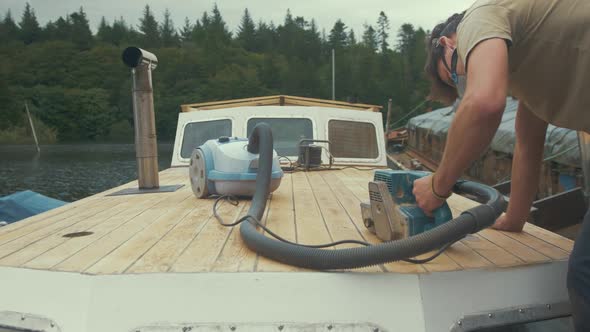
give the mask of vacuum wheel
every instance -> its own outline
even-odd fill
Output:
[[[209,195],[207,187],[207,176],[204,157],[203,152],[199,149],[194,149],[190,160],[189,173],[191,185],[193,192],[197,198],[205,198]]]

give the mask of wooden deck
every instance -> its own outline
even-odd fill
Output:
[[[105,196],[117,190],[136,186],[136,181],[4,227],[0,227],[0,266],[75,272],[91,274],[120,274],[166,272],[239,272],[266,271],[303,271],[258,256],[243,245],[237,228],[222,227],[212,215],[213,199],[199,200],[193,196],[188,179],[187,168],[172,168],[160,173],[160,185],[185,183],[178,192],[121,196]],[[367,181],[371,179],[373,172],[353,169],[344,170],[286,174],[279,189],[271,196],[265,215],[266,225],[285,238],[301,243],[316,244],[345,239],[354,239],[378,242],[377,238],[364,228],[358,203],[368,200]],[[400,262],[356,270],[362,272],[422,273],[487,268],[502,268],[567,259],[573,246],[573,241],[527,223],[523,233],[506,233],[488,229],[464,239],[450,248],[441,256],[427,264],[417,265]],[[236,219],[248,210],[248,201],[241,201],[237,207],[225,203],[220,205],[219,214],[228,221]],[[449,199],[453,213],[457,214],[477,203],[455,195]],[[88,231],[88,235],[69,238],[63,235]]]

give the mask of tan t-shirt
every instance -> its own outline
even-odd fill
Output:
[[[481,0],[476,2],[466,12],[457,30],[458,53],[461,60],[468,66],[469,53],[479,42],[492,38],[501,38],[506,40],[509,46],[509,85],[510,93],[524,103],[540,118],[557,126],[590,132],[590,0]]]

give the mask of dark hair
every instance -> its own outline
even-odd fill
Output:
[[[449,38],[456,33],[457,28],[464,16],[465,12],[454,14],[444,22],[436,25],[429,36],[427,36],[426,45],[427,58],[424,70],[431,83],[430,93],[429,94],[428,99],[435,100],[448,104],[453,103],[458,96],[455,89],[442,81],[438,73],[438,63],[444,54],[444,46],[438,43],[440,37],[444,36]]]

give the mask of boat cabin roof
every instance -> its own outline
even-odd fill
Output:
[[[202,110],[225,109],[246,106],[315,106],[348,109],[363,111],[379,112],[383,107],[379,105],[375,105],[358,103],[353,103],[331,100],[304,97],[284,95],[276,95],[272,96],[266,96],[250,98],[218,101],[199,103],[185,104],[181,105],[182,112],[188,112]]]
[[[112,196],[108,195],[122,189],[137,187],[136,181],[0,228],[0,266],[94,274],[133,274],[163,272],[256,272],[269,271],[292,272],[304,270],[268,260],[251,251],[243,244],[238,229],[221,226],[213,216],[212,210],[214,199],[198,199],[192,194],[187,167],[168,168],[160,173],[160,185],[184,184],[177,192]],[[317,244],[346,239],[356,239],[375,243],[380,241],[364,227],[359,202],[368,201],[367,182],[372,179],[373,171],[354,168],[336,170],[286,173],[279,188],[270,197],[264,221],[269,228],[289,240],[309,244]],[[433,261],[419,265],[397,262],[355,270],[361,272],[370,272],[418,274],[433,272],[481,269],[499,269],[566,260],[573,247],[573,241],[528,223],[522,233],[510,233],[487,229],[467,237],[455,244]],[[246,213],[250,202],[242,199],[237,207],[223,202],[218,211],[226,222],[237,219]],[[465,198],[455,195],[448,200],[454,215],[478,204]]]

